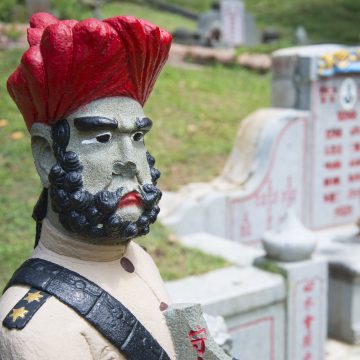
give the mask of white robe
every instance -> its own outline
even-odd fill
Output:
[[[31,257],[44,259],[60,265],[68,269],[76,272],[97,284],[117,299],[130,310],[153,336],[165,350],[171,359],[176,359],[170,333],[160,307],[161,302],[170,305],[170,300],[167,293],[157,268],[150,256],[138,245],[132,241],[127,248],[123,246],[102,246],[85,244],[65,236],[58,231],[45,219],[39,244],[33,252]],[[116,348],[85,320],[72,310],[54,297],[50,297],[35,314],[23,330],[10,330],[0,325],[0,360],[113,360],[126,359]],[[2,321],[16,304],[28,291],[28,287],[22,286],[15,286],[8,289],[0,300],[0,321]],[[120,260],[123,255],[131,261],[135,268],[134,273],[129,273],[121,266]]]

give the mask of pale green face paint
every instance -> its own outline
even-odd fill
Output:
[[[93,194],[103,190],[115,191],[119,188],[123,188],[123,194],[139,190],[139,185],[152,184],[149,165],[147,161],[144,137],[146,132],[137,128],[136,121],[145,117],[141,104],[132,99],[124,97],[112,97],[94,101],[78,109],[67,118],[70,128],[70,140],[67,150],[76,152],[83,167],[82,176],[84,189]],[[116,120],[118,125],[116,129],[104,128],[93,130],[77,130],[73,119],[93,116],[103,117]],[[117,214],[127,221],[136,221],[142,212],[142,207],[132,205],[117,210]]]

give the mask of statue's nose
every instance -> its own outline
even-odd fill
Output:
[[[137,174],[137,167],[135,163],[130,161],[125,162],[125,163],[118,161],[119,162],[115,162],[113,166],[113,174],[118,175],[120,175],[124,177],[131,178],[135,177]]]

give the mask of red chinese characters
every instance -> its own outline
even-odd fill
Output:
[[[350,112],[340,111],[342,112],[338,112],[338,120],[341,121],[351,121],[356,119],[357,115],[356,111],[348,111]]]
[[[336,101],[336,97],[337,91],[336,87],[321,86],[319,90],[320,94],[320,100],[322,104],[324,104],[328,102],[333,103]]]
[[[325,154],[328,155],[341,155],[342,153],[342,145],[330,145],[325,147]]]
[[[304,356],[301,358],[304,360],[313,360],[312,344],[313,346],[313,324],[315,319],[313,311],[314,305],[313,293],[314,291],[314,280],[308,280],[304,286],[303,291],[306,295],[303,305],[304,313],[303,324],[305,332],[304,333],[302,344],[305,351]]]
[[[203,356],[206,350],[206,345],[205,341],[207,340],[206,335],[206,329],[202,328],[198,325],[196,330],[190,330],[188,334],[188,337],[194,349],[198,353],[198,357],[197,360],[203,360]]]
[[[332,129],[330,129],[326,130],[326,138],[330,140],[330,139],[334,139],[341,138],[342,136],[342,129],[334,128]]]
[[[328,178],[324,179],[324,185],[327,186],[339,185],[340,183],[340,177],[336,177],[332,178]]]

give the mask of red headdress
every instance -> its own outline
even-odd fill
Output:
[[[171,35],[153,24],[133,17],[116,17],[104,20],[89,19],[78,22],[74,20],[60,21],[50,14],[38,13],[31,17],[28,32],[28,40],[30,47],[23,55],[21,63],[8,80],[8,91],[20,110],[29,130],[34,122],[52,124],[74,111],[79,107],[97,99],[113,96],[126,96],[135,99],[142,105],[146,102],[162,67],[167,59],[171,43]]]

